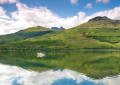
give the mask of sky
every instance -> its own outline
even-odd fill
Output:
[[[16,32],[20,30],[23,30],[29,27],[39,26],[48,27],[46,28],[57,27],[61,27],[61,26],[67,29],[71,28],[86,22],[90,19],[99,16],[105,16],[111,19],[113,19],[120,20],[120,0],[0,0],[0,35],[3,35],[12,33]]]

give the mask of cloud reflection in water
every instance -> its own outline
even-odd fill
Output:
[[[108,78],[109,77],[102,79],[98,80],[94,80],[84,75],[77,73],[77,72],[65,69],[66,70],[51,70],[39,73],[39,72],[32,71],[26,70],[16,66],[12,66],[0,64],[0,85],[64,85],[62,84],[67,85],[116,85],[120,84],[120,76],[119,76],[115,78],[110,77]]]

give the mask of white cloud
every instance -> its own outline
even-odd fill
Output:
[[[0,25],[0,29],[2,25],[3,26],[2,29],[2,31],[0,31],[0,34],[5,34],[13,32],[15,32],[21,29],[21,30],[26,28],[28,27],[39,26],[48,27],[50,28],[54,26],[59,27],[64,26],[62,27],[69,28],[70,28],[82,23],[84,21],[85,13],[81,12],[77,14],[78,15],[72,17],[62,18],[59,16],[55,14],[51,11],[48,9],[44,7],[32,8],[30,8],[24,4],[20,3],[17,3],[16,6],[18,9],[18,11],[12,12],[11,15],[12,15],[11,20],[7,21],[8,20],[2,20],[1,22],[5,21],[4,22],[5,24],[2,24]],[[9,23],[9,25],[8,26],[4,25],[7,24]]]
[[[97,3],[101,3],[99,2],[105,3],[109,3],[111,1],[109,0],[96,0]]]
[[[92,17],[91,18],[98,16],[105,16],[111,19],[115,19],[120,20],[120,7],[115,7],[114,9],[108,10],[103,11],[95,13],[92,15],[88,17]]]
[[[78,2],[78,0],[70,0],[71,4],[77,4]]]
[[[6,15],[6,11],[2,8],[4,7],[0,7],[0,18],[10,18]]]
[[[92,8],[92,4],[90,3],[89,2],[86,6],[86,8]]]
[[[0,0],[0,4],[9,3],[15,3],[19,1],[17,0]]]
[[[81,24],[88,21],[90,19],[97,16],[107,16],[107,17],[112,19],[116,19],[120,20],[120,7],[117,7],[113,9],[99,12],[95,13],[90,16],[86,16],[86,13],[82,12],[77,13],[75,16],[71,17],[63,18],[54,13],[50,10],[45,7],[33,7],[31,8],[27,6],[24,4],[18,2],[17,1],[16,6],[19,9],[16,11],[11,13],[11,17],[9,17],[6,15],[6,11],[1,7],[0,8],[0,35],[6,34],[13,33],[17,31],[22,30],[29,27],[38,26],[49,27],[47,28],[56,27],[60,27],[62,26],[66,28],[71,28],[73,27]]]

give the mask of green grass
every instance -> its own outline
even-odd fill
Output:
[[[93,31],[93,29],[88,32],[90,33],[87,33],[87,32],[83,35],[88,38],[92,38],[98,40],[102,42],[106,42],[111,43],[113,44],[118,43],[120,42],[120,29],[118,28],[104,28],[100,29],[101,28],[97,29],[94,29]]]

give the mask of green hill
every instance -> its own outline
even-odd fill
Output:
[[[34,27],[28,28],[24,30],[22,30],[18,32],[12,34],[4,35],[0,36],[0,45],[11,43],[18,41],[24,40],[28,38],[39,37],[48,33],[50,33],[54,31],[52,30],[51,29],[38,26],[39,27]]]
[[[65,49],[73,50],[88,49],[111,49],[120,48],[120,21],[118,20],[112,20],[106,17],[96,17],[92,19],[88,21],[88,22],[70,29],[68,29],[60,31],[56,31],[52,33],[45,33],[44,35],[39,37],[38,35],[36,38],[36,36],[24,39],[23,41],[15,42],[11,44],[7,45],[6,45],[8,49],[23,49],[27,50],[32,49],[39,49],[43,50],[48,49],[46,50],[51,49],[57,50],[56,49],[66,50]],[[25,31],[32,34],[33,31],[34,33],[34,30],[30,29]],[[37,32],[39,32],[39,28],[37,28]],[[49,31],[51,32],[51,30]]]

